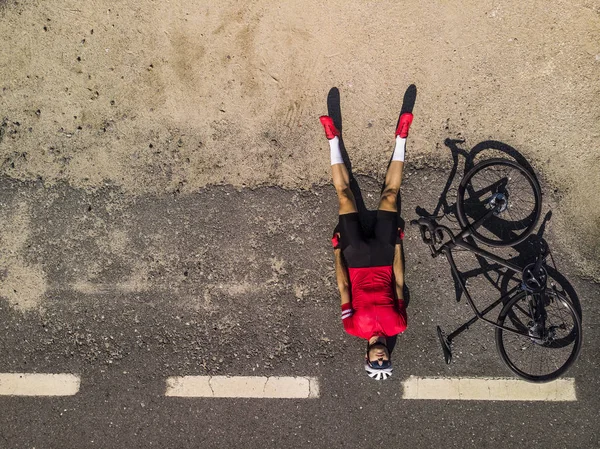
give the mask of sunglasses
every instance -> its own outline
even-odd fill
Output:
[[[376,369],[385,369],[390,368],[392,364],[390,360],[385,361],[381,361],[381,365],[379,361],[380,360],[373,361],[373,362],[367,359],[367,363],[371,368]]]

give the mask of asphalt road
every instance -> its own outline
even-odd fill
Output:
[[[91,193],[64,185],[49,188],[2,179],[0,183],[0,200],[4,223],[21,223],[24,239],[12,254],[3,256],[2,279],[11,281],[10,267],[27,267],[40,275],[41,288],[14,291],[0,302],[0,372],[76,373],[83,380],[76,396],[53,398],[0,397],[0,448],[194,448],[243,447],[247,448],[450,447],[460,448],[599,447],[598,389],[599,286],[578,277],[568,252],[561,249],[550,222],[544,236],[554,250],[559,270],[569,280],[582,302],[585,342],[579,360],[566,376],[575,378],[578,401],[565,403],[402,400],[401,381],[410,376],[512,376],[496,353],[492,330],[479,323],[456,341],[454,363],[445,366],[435,332],[437,323],[449,331],[471,315],[464,299],[457,304],[450,274],[444,259],[431,259],[416,230],[408,229],[405,242],[407,283],[410,293],[408,330],[399,337],[394,351],[395,373],[391,380],[379,383],[367,378],[362,367],[363,342],[343,333],[329,241],[336,218],[336,200],[332,186],[316,187],[308,191],[289,191],[271,187],[243,190],[214,186],[189,195],[131,197],[110,186]],[[315,376],[319,378],[321,395],[317,400],[165,398],[165,381],[168,376],[207,375]],[[447,171],[408,169],[402,191],[402,216],[409,221],[418,205],[432,212],[446,181]],[[358,178],[368,208],[375,206],[381,183],[370,178]],[[496,288],[481,276],[470,283],[482,303],[495,297]],[[478,265],[474,258],[462,253],[459,262],[465,271]],[[544,212],[553,208],[554,200],[545,196]],[[11,210],[28,217],[16,222]]]

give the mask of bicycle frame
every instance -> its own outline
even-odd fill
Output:
[[[515,286],[504,295],[482,311],[477,308],[461,276],[452,254],[452,250],[457,247],[463,248],[500,265],[521,276],[524,269],[487,251],[473,245],[465,241],[472,233],[496,212],[494,208],[472,225],[455,236],[452,230],[445,226],[439,225],[435,219],[422,218],[418,220],[423,240],[429,245],[433,258],[443,254],[450,264],[453,276],[459,284],[475,316],[456,330],[446,337],[450,340],[468,328],[479,319],[495,327],[506,331],[538,340],[542,339],[498,324],[484,316],[522,286]],[[442,244],[444,233],[448,234],[449,240]],[[430,239],[425,235],[425,227],[430,234]],[[440,243],[440,247],[436,249],[436,243]]]

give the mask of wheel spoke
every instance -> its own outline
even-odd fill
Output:
[[[499,324],[532,336],[531,332],[540,333],[542,340],[527,336],[500,330],[496,333],[497,343],[501,356],[515,373],[529,380],[544,381],[550,380],[562,374],[574,361],[577,356],[581,343],[580,326],[572,306],[560,299],[555,292],[546,289],[542,302],[546,316],[546,322],[544,330],[536,327],[530,312],[529,303],[535,298],[526,294],[522,294],[507,304],[508,310],[503,311],[499,320]]]
[[[487,163],[483,163],[468,174],[463,187],[459,188],[459,208],[460,220],[468,226],[472,225],[489,211],[489,206],[493,194],[504,194],[507,202],[506,209],[491,217],[472,233],[474,237],[488,244],[497,245],[504,245],[513,244],[525,238],[533,229],[539,217],[540,202],[539,187],[535,187],[528,172],[523,168],[505,160],[494,160]]]

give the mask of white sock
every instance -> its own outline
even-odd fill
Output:
[[[400,161],[404,162],[405,152],[406,138],[402,138],[398,135],[396,138],[396,143],[394,151],[392,158],[392,161]]]
[[[330,149],[331,165],[342,164],[344,163],[340,148],[339,139],[337,136],[329,140]]]

